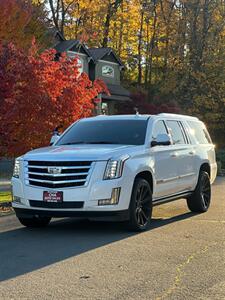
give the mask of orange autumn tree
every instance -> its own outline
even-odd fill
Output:
[[[93,83],[89,80],[87,74],[79,74],[79,66],[76,59],[70,60],[64,54],[56,61],[55,50],[47,50],[39,55],[34,42],[27,55],[24,50],[17,49],[13,44],[5,45],[0,45],[0,156],[6,156],[11,157],[23,154],[30,149],[46,145],[48,145],[52,129],[60,124],[66,127],[74,121],[80,118],[91,116],[93,108],[93,99],[101,92],[106,89],[104,83],[98,80]]]

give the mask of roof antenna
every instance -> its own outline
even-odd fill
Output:
[[[134,110],[136,114],[136,116],[140,116],[139,115],[138,107],[134,107]]]

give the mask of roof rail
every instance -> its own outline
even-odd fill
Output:
[[[176,117],[189,118],[191,119],[200,120],[196,117],[195,117],[187,115],[178,114],[168,113],[161,113],[159,114],[158,115],[158,116],[171,117]]]

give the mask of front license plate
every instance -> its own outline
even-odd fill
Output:
[[[43,201],[48,202],[56,202],[58,203],[63,202],[63,192],[58,192],[44,191],[43,194]]]

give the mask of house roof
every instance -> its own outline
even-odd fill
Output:
[[[77,40],[67,40],[63,41],[59,43],[55,46],[56,51],[60,53],[70,50],[71,48],[78,45],[79,43],[79,41]]]
[[[103,59],[106,55],[110,55],[112,53],[115,58],[122,67],[123,65],[123,64],[119,57],[115,54],[112,48],[108,47],[106,48],[90,48],[88,49],[91,55],[95,62],[96,61]]]
[[[103,58],[106,55],[111,53],[112,49],[110,48],[89,48],[89,52],[90,52],[94,60],[98,60]]]
[[[59,37],[61,41],[65,41],[65,39],[61,32],[56,29],[55,27],[52,27],[48,29],[48,33],[52,36],[54,37],[59,36]]]
[[[89,57],[93,59],[94,62],[98,62],[97,61],[102,59],[107,55],[108,55],[112,54],[117,62],[118,62],[120,66],[123,66],[123,64],[119,57],[114,53],[113,49],[108,47],[106,48],[89,48],[85,45],[79,42],[81,41],[78,40],[65,40],[60,42],[54,47],[58,53],[60,53],[68,51],[75,46],[75,47],[79,46],[83,47],[84,50]]]
[[[107,84],[108,89],[110,93],[110,95],[102,94],[102,99],[109,101],[131,101],[130,96],[130,92],[121,85]]]
[[[79,46],[83,48],[84,52],[91,58],[93,59],[90,53],[88,48],[78,40],[66,40],[64,41],[63,41],[59,43],[54,47],[58,53],[60,53],[68,51],[74,47],[79,47]]]
[[[107,86],[111,95],[127,96],[128,97],[130,96],[130,92],[121,85],[107,84]]]
[[[123,102],[125,101],[129,102],[132,101],[129,97],[125,96],[121,96],[113,95],[110,96],[106,95],[102,95],[102,99],[108,101],[119,101]]]

